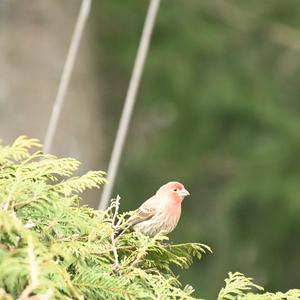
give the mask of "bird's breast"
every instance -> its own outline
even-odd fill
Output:
[[[163,220],[162,223],[162,228],[167,232],[171,232],[176,226],[179,220],[181,213],[181,206],[175,205],[170,205],[162,214],[161,219]]]

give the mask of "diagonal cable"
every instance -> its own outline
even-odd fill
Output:
[[[116,176],[122,152],[134,106],[139,85],[147,54],[154,25],[160,2],[160,0],[151,0],[149,5],[139,46],[133,69],[132,74],[127,92],[125,101],[113,148],[108,168],[108,183],[104,187],[99,204],[99,209],[104,210],[108,207],[109,199],[110,199]]]
[[[64,102],[66,93],[69,85],[70,80],[74,66],[76,57],[80,44],[81,37],[87,20],[89,15],[92,0],[82,0],[82,1],[79,13],[73,33],[71,41],[66,60],[64,66],[59,86],[53,106],[44,141],[44,151],[48,154],[51,150],[59,119]]]

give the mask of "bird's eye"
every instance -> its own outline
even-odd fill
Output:
[[[175,192],[177,192],[179,190],[176,188],[172,190]]]

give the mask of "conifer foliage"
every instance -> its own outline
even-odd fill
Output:
[[[229,272],[227,280],[225,278],[225,287],[221,289],[219,294],[217,300],[300,300],[300,290],[298,289],[289,290],[288,292],[284,293],[280,292],[274,293],[265,292],[267,293],[254,293],[253,290],[254,289],[257,291],[262,291],[265,289],[258,285],[253,283],[252,278],[249,278],[238,272],[234,273]]]
[[[119,214],[120,198],[114,199],[107,211],[103,212],[79,205],[81,192],[88,188],[97,188],[106,181],[102,171],[91,171],[80,177],[72,176],[79,166],[79,162],[71,158],[59,158],[39,151],[41,146],[37,140],[21,136],[10,146],[0,145],[0,299],[10,300],[15,299],[21,300],[76,299],[193,299],[193,288],[188,285],[183,288],[171,269],[172,264],[184,268],[189,267],[194,257],[201,259],[203,254],[211,251],[208,246],[198,243],[176,244],[166,243],[167,237],[159,235],[151,238],[135,232],[126,231],[116,237],[115,233],[117,229],[126,227],[126,218],[129,213]],[[277,293],[253,294],[250,288],[263,289],[253,283],[251,279],[239,273],[229,273],[229,278],[225,280],[226,284],[219,294],[218,300],[242,299],[247,300],[277,299],[288,300],[300,299],[300,290],[292,290],[286,293]]]
[[[0,299],[123,299],[192,299],[193,288],[189,286],[182,287],[170,268],[172,264],[182,267],[188,267],[192,262],[193,255],[199,258],[206,252],[210,251],[209,247],[201,244],[169,245],[163,242],[167,237],[158,236],[151,238],[135,233],[127,232],[115,239],[114,232],[116,226],[121,226],[126,214],[117,216],[119,207],[119,198],[113,201],[111,206],[105,213],[79,205],[80,198],[78,194],[89,188],[98,187],[105,182],[104,173],[100,171],[91,171],[80,177],[70,177],[79,168],[79,162],[71,158],[58,158],[36,150],[41,146],[37,140],[21,136],[10,146],[0,146],[0,295]]]

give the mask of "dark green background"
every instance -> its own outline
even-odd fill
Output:
[[[199,241],[206,243],[213,248],[215,254],[206,256],[201,262],[196,262],[191,269],[180,272],[183,283],[191,283],[196,289],[196,295],[210,299],[214,299],[228,271],[240,271],[256,279],[258,283],[273,291],[299,287],[300,269],[299,257],[300,249],[300,159],[300,32],[300,3],[296,0],[245,1],[163,0],[160,9],[131,125],[114,192],[122,195],[122,210],[133,209],[156,191],[159,186],[170,180],[180,180],[192,194],[184,203],[182,218],[177,228],[170,236],[173,242]],[[145,0],[108,0],[94,2],[91,18],[95,36],[95,54],[98,58],[99,77],[104,80],[103,93],[105,98],[106,132],[113,141],[135,56],[148,4]]]

